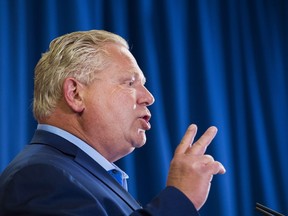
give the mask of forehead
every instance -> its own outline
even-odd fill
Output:
[[[106,45],[107,47],[108,55],[111,60],[111,67],[116,71],[114,72],[119,72],[118,75],[132,75],[144,81],[145,83],[145,78],[143,73],[141,69],[139,67],[136,60],[129,50],[125,47],[121,45],[115,44],[108,44]]]

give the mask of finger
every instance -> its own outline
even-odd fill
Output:
[[[201,163],[207,164],[215,161],[214,158],[210,155],[205,154],[205,155],[198,157],[199,162],[203,162]]]
[[[189,150],[188,154],[199,155],[203,155],[205,152],[208,146],[214,138],[217,133],[217,128],[214,126],[210,126],[205,132],[192,146]]]
[[[180,143],[176,149],[175,152],[175,154],[181,154],[185,153],[187,149],[191,146],[194,140],[195,136],[197,132],[197,126],[195,124],[191,124],[186,131],[185,134],[182,139]]]
[[[217,161],[215,162],[219,164],[219,170],[217,174],[225,174],[226,172],[226,170],[222,163],[221,163]]]
[[[224,174],[226,171],[225,167],[219,162],[217,161],[212,161],[214,162],[207,163],[205,168],[213,175],[220,174]]]

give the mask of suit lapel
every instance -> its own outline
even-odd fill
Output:
[[[136,201],[129,193],[110,176],[108,172],[89,156],[75,145],[71,143],[65,139],[59,136],[49,132],[41,130],[36,130],[33,138],[32,139],[31,144],[45,144],[57,149],[63,153],[74,157],[74,161],[80,165],[91,173],[119,196],[125,202],[133,209],[135,210],[140,208],[139,204]]]

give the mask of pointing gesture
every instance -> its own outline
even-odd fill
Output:
[[[215,136],[217,132],[217,128],[213,126],[207,129],[205,133],[193,144],[197,131],[197,126],[192,124],[188,128],[185,134],[176,150],[173,158],[171,162],[167,183],[167,186],[173,186],[177,188],[185,194],[195,206],[198,211],[203,205],[206,202],[209,192],[213,175],[218,174],[223,174],[226,172],[225,169],[221,163],[217,161],[214,161],[213,157],[209,155],[205,155],[206,150],[208,146],[211,142]]]

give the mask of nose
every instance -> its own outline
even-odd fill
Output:
[[[138,102],[137,100],[138,104],[139,104],[143,105],[148,106],[152,105],[155,101],[155,99],[151,92],[144,86],[142,86],[142,90],[139,92],[141,92],[138,98]]]

